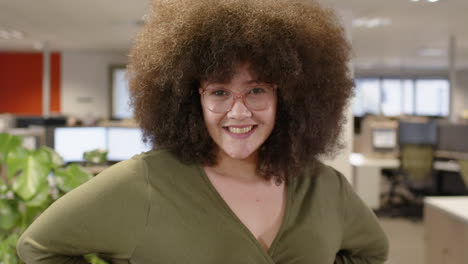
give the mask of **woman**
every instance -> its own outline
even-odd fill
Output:
[[[130,55],[129,73],[135,116],[144,132],[145,139],[153,144],[154,150],[115,165],[54,203],[22,236],[18,248],[19,255],[27,263],[84,263],[83,254],[95,253],[116,263],[384,263],[388,248],[387,240],[374,215],[359,199],[341,174],[319,162],[319,156],[334,154],[339,147],[337,140],[343,120],[343,111],[352,92],[353,83],[348,72],[349,49],[342,30],[331,11],[323,9],[315,3],[305,4],[282,0],[173,0],[154,2],[153,10]]]

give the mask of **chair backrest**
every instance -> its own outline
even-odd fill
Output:
[[[411,182],[425,182],[430,180],[433,167],[433,146],[429,145],[418,145],[409,144],[400,146],[400,154],[401,168]]]
[[[468,160],[458,160],[459,165],[460,169],[460,173],[468,189]]]

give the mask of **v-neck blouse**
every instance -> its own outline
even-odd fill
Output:
[[[18,255],[27,263],[87,263],[82,255],[96,253],[114,263],[147,264],[151,263],[236,264],[273,264],[384,263],[388,253],[388,241],[372,211],[358,198],[345,178],[339,172],[321,163],[313,176],[309,169],[288,182],[287,202],[282,224],[270,248],[266,251],[221,198],[200,166],[193,164],[183,164],[168,152],[160,150],[145,153],[113,166],[58,200],[43,213],[22,235],[18,244]]]

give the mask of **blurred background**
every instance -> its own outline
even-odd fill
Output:
[[[348,145],[335,159],[327,161],[343,172],[365,203],[376,212],[390,239],[391,247],[389,263],[468,263],[468,171],[468,26],[468,0],[347,0],[320,0],[322,4],[336,10],[353,46],[353,57],[350,66],[355,77],[356,91],[347,113],[348,118],[343,135]],[[93,0],[70,1],[48,0],[0,0],[0,134],[0,168],[6,168],[9,152],[14,152],[10,142],[19,139],[18,143],[31,154],[46,147],[50,157],[60,156],[60,161],[49,165],[49,171],[57,172],[75,163],[90,177],[108,166],[150,148],[141,141],[141,132],[134,122],[128,103],[128,89],[125,72],[129,49],[136,34],[144,23],[149,1]],[[0,170],[0,199],[0,214],[0,239],[14,244],[13,231],[23,217],[21,210],[15,212],[18,202],[25,203],[27,208],[46,207],[62,193],[74,187],[56,183],[50,174],[40,178],[49,181],[48,199],[38,203],[41,186],[28,190],[13,186],[13,181],[7,172]],[[26,182],[40,176],[23,174],[19,168],[15,176]],[[0,249],[0,263],[17,263],[5,261],[7,254]],[[69,170],[69,177],[89,178]]]

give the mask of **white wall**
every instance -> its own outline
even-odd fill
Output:
[[[63,52],[61,58],[62,71],[61,90],[61,105],[62,113],[66,115],[71,115],[82,118],[96,117],[101,118],[108,118],[110,114],[110,82],[109,69],[110,65],[126,64],[127,60],[126,54],[109,52]]]

